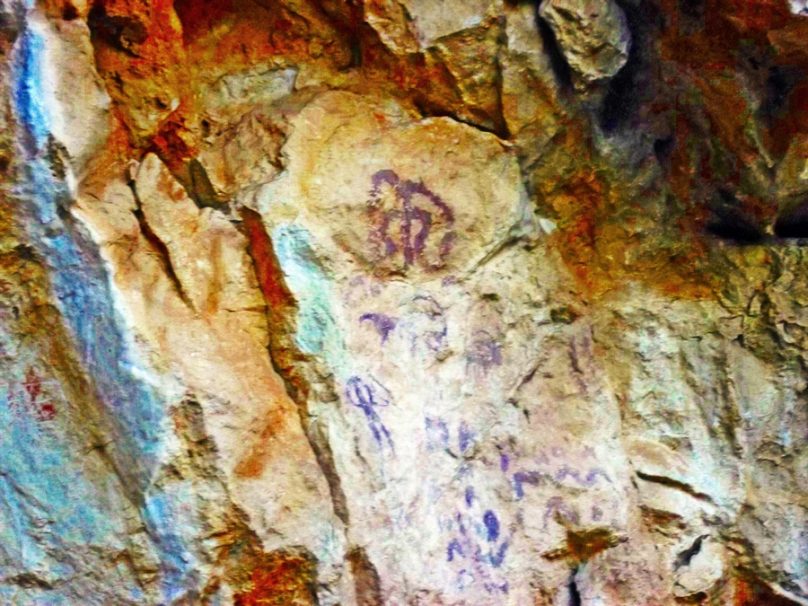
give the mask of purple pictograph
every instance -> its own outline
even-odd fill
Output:
[[[369,322],[373,325],[379,335],[382,344],[386,343],[390,334],[395,328],[398,322],[397,318],[380,313],[363,313],[359,319],[360,323]]]
[[[395,451],[390,433],[383,423],[376,409],[390,405],[392,398],[388,390],[373,378],[363,379],[354,375],[346,382],[345,395],[350,403],[361,410],[366,418],[368,426],[377,445],[383,450],[387,448],[391,451]]]
[[[387,169],[376,172],[371,179],[372,184],[367,204],[368,214],[372,223],[371,240],[383,258],[402,257],[405,269],[416,264],[427,270],[436,270],[443,266],[456,237],[454,230],[454,211],[421,181],[402,180],[394,170]]]
[[[477,378],[482,378],[486,376],[491,368],[502,365],[502,345],[487,330],[478,330],[473,334],[470,342],[467,348],[466,356],[467,366],[470,370]]]

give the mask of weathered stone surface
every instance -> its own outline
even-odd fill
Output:
[[[626,63],[631,42],[631,38],[623,11],[617,3],[612,0],[544,0],[540,5],[539,14],[551,27],[559,46],[571,68],[580,76],[585,84],[614,76]]]
[[[430,119],[413,123],[390,99],[377,101],[343,93],[328,93],[309,104],[291,124],[292,133],[281,153],[289,159],[284,175],[257,194],[260,207],[265,214],[279,217],[308,216],[313,224],[306,229],[324,237],[316,247],[325,255],[334,259],[341,249],[351,253],[367,272],[447,278],[466,274],[524,229],[529,213],[515,158],[496,137],[448,119]]]
[[[383,41],[395,52],[413,52],[419,48],[426,48],[435,44],[438,40],[459,32],[480,26],[487,18],[501,14],[502,8],[502,0],[473,0],[447,3],[439,0],[408,0],[401,2],[367,0],[365,4],[365,13],[368,23],[378,31]]]
[[[51,103],[62,110],[53,117],[52,134],[64,147],[74,171],[78,176],[83,173],[86,164],[104,142],[109,133],[110,122],[108,113],[110,100],[95,70],[89,30],[84,22],[78,20],[55,24],[31,19],[30,27],[38,27],[43,39],[46,67],[43,74],[47,89],[54,97]],[[75,99],[81,99],[82,103],[74,103]]]
[[[198,209],[156,156],[149,154],[135,171],[135,180],[131,189],[119,182],[110,184],[99,208],[89,202],[81,205],[81,214],[91,228],[98,231],[123,306],[142,347],[152,354],[152,363],[170,376],[175,383],[165,397],[186,397],[198,402],[206,418],[207,431],[222,462],[220,469],[229,484],[238,485],[239,503],[255,526],[276,537],[275,542],[305,546],[312,551],[331,531],[333,513],[328,492],[293,405],[266,352],[268,338],[263,303],[244,238],[218,210]]]
[[[566,606],[775,605],[808,603],[808,411],[805,398],[808,343],[808,221],[805,16],[795,2],[593,2],[277,1],[49,1],[0,3],[0,353],[0,603],[15,604]]]

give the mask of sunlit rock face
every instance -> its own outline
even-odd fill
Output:
[[[512,0],[175,0],[3,0],[0,4],[0,223],[0,603],[14,605],[665,606],[679,604],[754,606],[808,604],[808,258],[808,15],[800,1]]]

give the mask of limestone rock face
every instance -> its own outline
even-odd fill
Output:
[[[458,2],[449,7],[439,0],[408,0],[401,2],[368,0],[364,4],[367,22],[377,31],[384,42],[395,52],[412,52],[433,46],[440,40],[461,32],[479,27],[502,13],[503,3],[497,0],[473,0],[466,2]]]
[[[808,604],[808,257],[808,120],[808,20],[799,2],[545,1],[321,0],[31,1],[0,1],[0,226],[0,604],[20,605],[631,606]]]
[[[550,26],[569,65],[586,83],[612,77],[624,66],[627,61],[631,38],[624,13],[618,4],[612,0],[544,0],[540,5],[539,14]]]

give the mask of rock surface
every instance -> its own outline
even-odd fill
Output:
[[[587,83],[612,77],[626,64],[631,40],[626,18],[620,6],[612,0],[544,0],[539,9],[539,14],[550,26],[565,58],[572,70]]]
[[[214,605],[627,606],[808,604],[808,256],[808,78],[808,18],[799,2],[574,1],[288,0],[2,1],[0,5],[0,226],[0,420],[0,603],[18,605]]]

